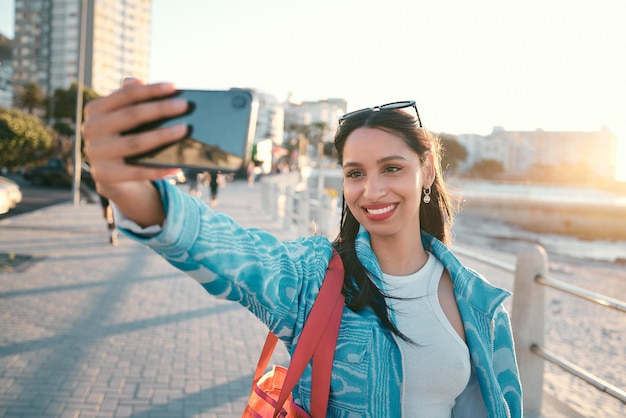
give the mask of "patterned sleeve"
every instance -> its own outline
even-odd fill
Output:
[[[266,231],[252,228],[243,228],[227,215],[214,211],[198,199],[184,193],[167,182],[160,181],[155,184],[161,194],[166,214],[166,221],[161,231],[153,236],[143,236],[135,234],[127,229],[122,231],[135,240],[148,246],[163,257],[171,264],[196,280],[211,294],[221,298],[236,301],[250,311],[286,342],[290,340],[294,328],[300,325],[313,302],[325,275],[327,266],[332,254],[332,247],[327,238],[318,236],[300,238],[294,241],[281,241]]]

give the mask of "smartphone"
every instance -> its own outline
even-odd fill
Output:
[[[210,171],[235,172],[246,167],[250,160],[255,133],[258,109],[258,103],[253,92],[243,89],[232,89],[228,90],[179,90],[172,96],[186,99],[190,105],[184,115],[148,123],[126,132],[123,134],[133,134],[181,123],[188,125],[187,135],[181,140],[144,153],[127,157],[126,162],[130,164],[158,167],[198,168]]]

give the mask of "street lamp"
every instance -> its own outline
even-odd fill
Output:
[[[78,69],[76,112],[76,118],[74,152],[74,162],[73,185],[72,190],[74,207],[78,207],[80,203],[80,194],[81,172],[82,163],[81,148],[82,137],[81,136],[81,130],[83,109],[83,94],[84,74],[86,25],[87,19],[87,6],[88,0],[81,0],[81,7],[80,30],[79,36]]]

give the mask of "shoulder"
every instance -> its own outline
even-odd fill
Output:
[[[476,308],[486,313],[494,313],[505,299],[512,294],[508,291],[493,285],[480,273],[464,265],[462,261],[447,246],[437,239],[422,231],[422,238],[425,248],[429,251],[442,263],[444,267],[449,273],[454,286],[456,295],[461,298],[466,300]]]

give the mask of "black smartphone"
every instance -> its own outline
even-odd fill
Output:
[[[186,99],[190,106],[184,115],[148,123],[126,132],[123,134],[131,134],[182,123],[186,124],[188,128],[187,135],[181,140],[141,154],[126,157],[126,163],[156,167],[202,168],[211,171],[234,172],[246,167],[250,159],[254,140],[258,108],[258,104],[253,92],[243,89],[231,89],[229,90],[179,90],[172,96]]]

